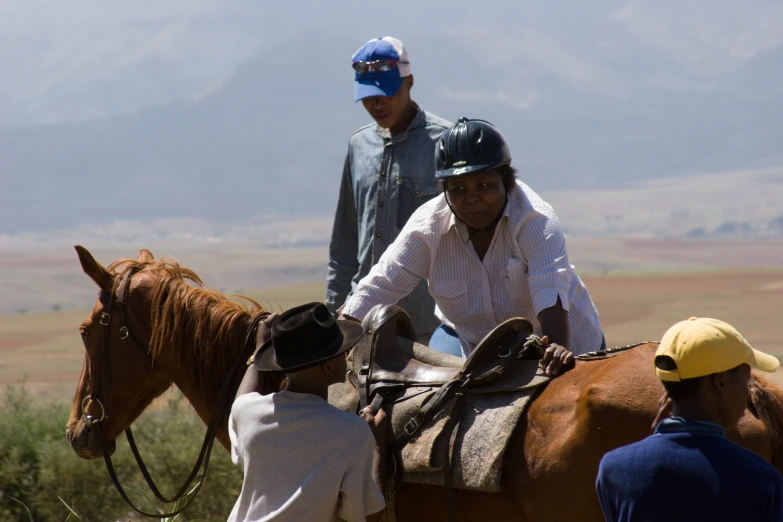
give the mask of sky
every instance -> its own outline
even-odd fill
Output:
[[[626,189],[657,179],[772,168],[783,166],[783,97],[783,0],[554,0],[549,2],[508,0],[398,0],[392,9],[381,2],[302,0],[293,3],[258,0],[5,0],[0,3],[0,221],[0,235],[71,227],[72,231],[96,230],[93,214],[110,215],[122,222],[136,223],[140,212],[154,220],[228,220],[241,221],[263,193],[266,206],[258,215],[332,215],[347,137],[368,118],[359,105],[351,103],[350,54],[369,38],[393,34],[408,43],[416,82],[414,97],[438,115],[454,120],[460,116],[487,117],[504,129],[525,180],[541,192]],[[107,181],[125,195],[121,205],[104,193]],[[206,216],[188,213],[189,207],[210,208]],[[189,197],[184,207],[171,203]],[[779,219],[772,208],[766,220]],[[285,197],[293,189],[300,197]]]
[[[639,65],[638,60],[671,60],[679,68],[649,80],[671,89],[717,89],[719,75],[732,71],[756,57],[780,47],[783,42],[783,1],[777,0],[634,0],[558,1],[546,2],[489,0],[478,3],[464,0],[426,2],[399,0],[391,11],[382,3],[358,1],[319,1],[277,2],[246,0],[93,1],[89,0],[6,0],[0,4],[0,68],[0,126],[95,118],[173,102],[211,88],[229,78],[239,64],[307,30],[317,29],[354,39],[358,45],[368,38],[388,34],[411,37],[427,34],[488,34],[498,62],[512,55],[524,55],[547,66],[570,81],[612,94],[627,88],[623,74]],[[532,104],[532,96],[507,100],[510,105]],[[318,43],[313,42],[313,58],[317,59]],[[503,98],[502,90],[493,95]]]

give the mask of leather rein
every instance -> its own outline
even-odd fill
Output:
[[[162,514],[142,511],[131,500],[120,483],[113,466],[102,428],[102,422],[107,416],[106,408],[100,398],[106,399],[108,386],[110,382],[109,346],[112,333],[116,332],[120,340],[135,348],[150,363],[150,372],[158,369],[146,350],[139,345],[127,326],[126,313],[126,294],[130,280],[135,270],[126,270],[117,287],[116,296],[99,291],[99,299],[103,306],[99,321],[101,326],[100,379],[96,381],[93,376],[91,393],[82,399],[82,408],[84,421],[87,428],[93,431],[101,449],[108,472],[115,487],[122,498],[132,509],[143,516],[160,519],[176,516],[187,508],[196,496],[206,477],[211,453],[219,424],[232,403],[229,390],[242,360],[247,359],[246,350],[254,336],[259,322],[269,314],[265,312],[260,314],[253,319],[248,329],[242,349],[235,360],[220,389],[198,458],[189,476],[176,494],[170,498],[166,498],[157,487],[140,455],[130,425],[125,431],[128,442],[137,464],[147,484],[157,499],[166,504],[178,502],[189,493],[191,487],[203,466],[198,483],[186,503],[174,512]],[[94,417],[87,413],[87,407],[92,403],[96,403],[100,408],[100,417]],[[121,325],[116,330],[112,329],[112,323]]]

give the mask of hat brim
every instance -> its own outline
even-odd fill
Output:
[[[265,342],[256,352],[253,357],[253,365],[259,371],[273,373],[293,373],[317,366],[337,357],[345,352],[356,344],[365,332],[361,324],[347,320],[336,320],[343,334],[343,342],[340,348],[332,354],[326,357],[295,366],[287,367],[281,367],[276,361],[271,339]]]
[[[437,171],[435,175],[436,179],[442,179],[465,176],[489,171],[510,163],[510,160],[505,162],[469,166],[457,167]]]
[[[759,370],[767,372],[775,372],[780,366],[780,361],[775,357],[757,350],[753,349],[750,356],[746,361],[747,364]]]
[[[354,95],[354,101],[357,102],[365,98],[377,96],[382,96],[387,97],[395,95],[399,90],[403,81],[402,77],[390,78],[360,79],[355,80]]]

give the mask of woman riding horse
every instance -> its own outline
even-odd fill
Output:
[[[409,293],[421,279],[426,279],[436,302],[436,314],[442,323],[430,339],[430,348],[455,355],[467,356],[486,334],[507,318],[523,316],[533,323],[536,332],[548,346],[541,364],[547,375],[554,376],[573,365],[573,356],[606,347],[596,309],[585,286],[569,263],[564,236],[552,208],[529,187],[516,178],[507,141],[498,129],[486,121],[462,118],[445,132],[436,146],[437,177],[443,185],[443,194],[417,209],[398,237],[358,286],[341,311],[344,315],[362,319],[375,304],[393,304]]]

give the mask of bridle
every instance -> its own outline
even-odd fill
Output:
[[[82,399],[82,409],[84,421],[87,429],[92,430],[101,449],[108,472],[116,489],[125,502],[138,513],[144,516],[154,518],[164,518],[176,516],[187,508],[195,497],[204,481],[208,469],[210,456],[219,424],[231,405],[231,399],[228,395],[230,387],[241,362],[247,358],[246,350],[248,346],[255,347],[250,341],[254,338],[259,322],[270,314],[266,312],[260,314],[253,319],[248,329],[242,350],[235,360],[220,389],[197,461],[185,482],[176,494],[170,499],[163,496],[150,475],[139,453],[130,426],[125,431],[129,445],[139,468],[147,484],[157,499],[166,504],[178,502],[191,491],[191,486],[199,474],[199,470],[203,467],[199,480],[185,504],[174,512],[165,514],[144,512],[134,505],[121,485],[115,472],[104,436],[102,423],[106,417],[106,409],[100,399],[107,397],[106,390],[110,381],[109,346],[112,332],[111,324],[120,324],[116,332],[120,340],[135,348],[150,364],[150,371],[155,372],[157,368],[146,350],[139,345],[127,326],[126,313],[126,294],[130,280],[136,270],[127,270],[120,279],[114,300],[114,291],[107,295],[102,289],[99,293],[99,299],[103,306],[99,321],[101,328],[100,377],[96,382],[95,376],[91,376],[92,384],[91,393]],[[95,417],[86,413],[90,403],[97,403],[100,408],[100,417]]]

